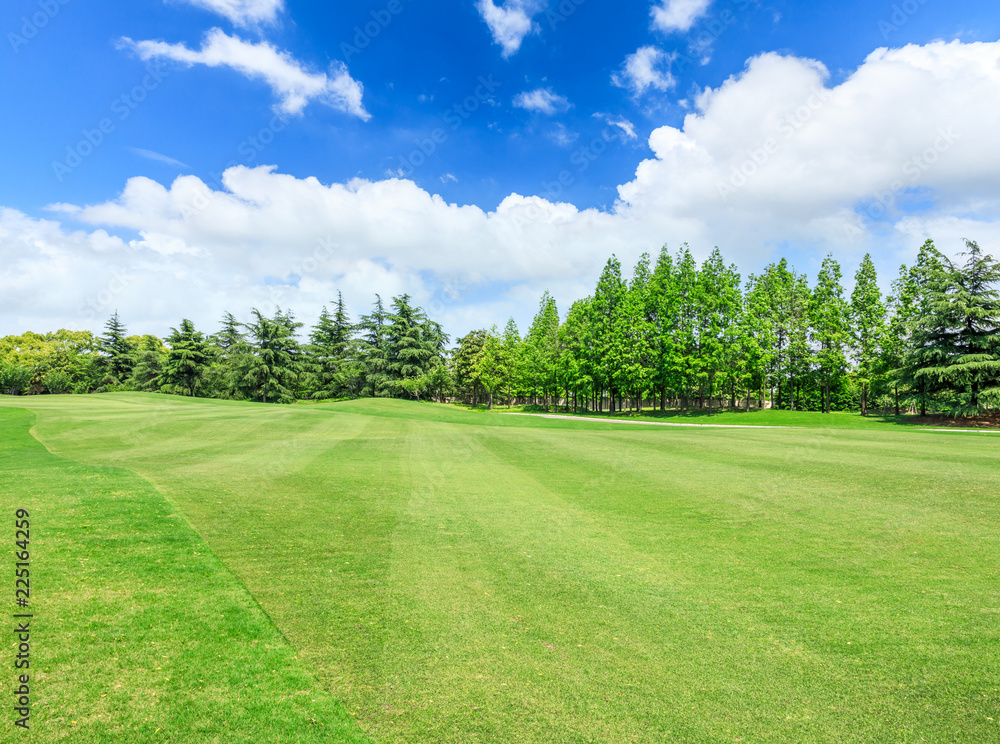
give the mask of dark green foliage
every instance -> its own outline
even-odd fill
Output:
[[[162,378],[164,371],[164,362],[167,358],[167,351],[160,340],[154,336],[145,336],[140,343],[137,355],[137,363],[133,369],[131,383],[135,390],[145,392],[153,392],[158,391],[163,383]]]
[[[20,364],[4,363],[0,363],[0,392],[11,395],[18,395],[26,392],[31,381],[33,374],[31,368]]]
[[[911,295],[908,352],[904,357],[899,377],[914,387],[922,397],[933,395],[946,398],[949,410],[955,414],[972,415],[1000,407],[1000,295],[994,287],[1000,280],[1000,265],[990,256],[984,255],[976,243],[968,241],[965,264],[960,267],[934,249],[933,244],[925,245],[918,263],[906,288]]]
[[[253,309],[251,322],[244,324],[247,332],[247,341],[234,355],[233,364],[238,388],[250,399],[265,402],[289,403],[295,400],[294,389],[304,371],[304,362],[299,344],[295,337],[297,329],[303,324],[295,322],[291,314],[285,314],[279,309],[273,318],[264,317],[259,310]]]
[[[163,370],[160,376],[160,384],[172,392],[179,392],[194,397],[208,369],[213,357],[211,344],[205,339],[202,333],[196,331],[191,320],[183,319],[179,329],[173,328],[167,342],[170,348],[163,363]]]
[[[341,295],[339,291],[335,312],[331,315],[325,306],[316,325],[310,334],[310,344],[307,349],[314,377],[314,390],[311,397],[321,399],[356,396],[359,387],[358,352],[357,345],[353,338],[355,329],[351,322]]]
[[[474,406],[478,404],[481,387],[481,382],[476,371],[476,360],[485,344],[488,334],[486,330],[476,330],[459,339],[458,346],[454,351],[451,358],[451,363],[454,381],[458,394]]]
[[[100,338],[99,347],[103,357],[102,368],[105,374],[104,384],[113,386],[120,385],[128,379],[135,364],[135,357],[136,347],[127,339],[127,328],[121,321],[116,311],[107,322],[105,326],[105,331]]]
[[[241,330],[241,325],[232,313],[226,312],[223,318],[220,331],[213,336],[212,340],[220,351],[226,352],[245,341],[245,337]]]
[[[385,309],[380,295],[376,294],[376,301],[371,313],[362,317],[358,327],[360,332],[359,347],[361,360],[362,387],[364,394],[374,397],[390,395],[388,345],[388,326],[392,318]]]
[[[519,372],[525,376],[524,380],[534,399],[540,397],[546,407],[549,400],[558,394],[559,380],[558,362],[560,357],[559,316],[555,299],[546,291],[541,298],[538,311],[524,341],[524,349],[520,349],[517,329],[511,320],[500,343],[502,348],[505,371],[505,388],[515,381],[515,375]]]
[[[437,343],[426,326],[427,319],[420,310],[411,306],[409,294],[393,298],[393,311],[385,338],[385,367],[389,381],[397,382],[420,377],[430,368],[432,359],[437,352]]]
[[[857,376],[861,390],[860,406],[862,415],[867,415],[871,385],[879,370],[880,352],[885,329],[885,309],[877,282],[876,270],[870,256],[866,254],[855,277],[855,288],[851,295],[850,312],[853,333],[852,346],[857,367]]]
[[[830,255],[825,258],[818,276],[816,286],[812,293],[810,308],[811,336],[817,348],[815,362],[816,372],[822,387],[822,410],[826,413],[831,412],[831,391],[843,377],[847,369],[846,346],[849,339],[849,328],[848,307],[843,296],[844,291],[841,282],[842,275],[839,263]]]

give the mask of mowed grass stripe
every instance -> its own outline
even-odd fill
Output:
[[[16,737],[25,742],[367,742],[338,702],[331,698],[246,591],[159,493],[131,472],[115,468],[86,466],[51,454],[27,433],[36,416],[26,410],[0,407],[0,505],[13,524],[14,510],[25,507],[31,514],[32,701],[31,730]],[[4,729],[13,731],[9,706],[5,706]],[[10,659],[12,646],[9,638],[4,646]]]
[[[79,423],[99,419],[102,404],[119,417],[118,396],[92,396],[76,410],[51,400],[38,428],[54,448],[86,460],[114,460],[156,478],[339,697],[380,742],[651,741],[983,742],[997,738],[998,705],[997,502],[996,440],[898,429],[690,430],[496,416],[390,400],[282,408],[184,400],[166,407],[161,396],[129,396],[138,415],[116,419],[120,444],[113,445],[94,428],[83,438]]]
[[[814,614],[829,614],[828,609],[842,603],[853,604],[855,611],[846,613],[849,624],[845,630],[853,632],[866,627],[870,620],[865,614],[878,614],[878,608],[866,607],[865,602],[870,598],[856,596],[858,586],[868,588],[878,597],[887,587],[872,582],[869,573],[872,560],[872,545],[859,547],[867,548],[866,552],[856,553],[858,545],[842,545],[835,543],[827,546],[828,554],[815,556],[810,555],[808,548],[816,549],[817,545],[804,545],[805,552],[797,553],[796,547],[771,540],[771,535],[741,535],[739,531],[729,530],[726,524],[731,518],[720,513],[721,524],[714,524],[713,515],[705,513],[706,501],[696,486],[692,499],[691,488],[685,488],[685,481],[677,480],[658,492],[677,503],[680,510],[657,522],[652,520],[656,515],[649,510],[641,511],[644,507],[642,497],[650,489],[637,488],[633,499],[627,498],[629,480],[633,486],[640,485],[644,474],[676,472],[673,462],[663,462],[665,467],[636,469],[627,461],[622,468],[615,470],[602,463],[597,453],[605,448],[603,441],[594,451],[583,449],[579,441],[574,440],[572,447],[589,466],[572,470],[578,477],[567,479],[566,473],[552,466],[559,458],[535,441],[529,433],[517,441],[517,446],[498,448],[498,453],[507,469],[530,467],[533,476],[554,482],[559,490],[563,490],[568,498],[591,506],[593,499],[586,496],[588,488],[597,483],[589,469],[595,467],[605,480],[615,482],[611,490],[615,498],[602,504],[632,504],[640,510],[642,523],[637,529],[628,524],[627,515],[617,521],[615,528],[620,529],[622,534],[637,533],[639,538],[625,555],[636,559],[633,565],[620,565],[619,570],[626,576],[637,567],[657,568],[648,555],[643,556],[641,547],[661,538],[683,550],[681,555],[675,553],[676,563],[690,563],[693,558],[702,558],[701,565],[695,563],[693,590],[699,583],[708,597],[729,591],[731,604],[747,604],[747,599],[754,600],[754,595],[766,592],[755,611],[759,618],[767,619],[768,613],[775,614],[785,636],[801,627],[806,628],[817,623]],[[746,562],[738,559],[745,545],[729,543],[728,537],[750,544],[753,548],[754,572],[759,572],[761,563],[768,567],[768,572],[776,573],[769,586],[760,588],[753,574],[746,576]],[[962,588],[968,577],[962,572],[967,568],[985,568],[989,563],[977,563],[976,556],[965,555],[967,567],[954,567],[947,578],[952,588]],[[789,506],[794,505],[797,511],[812,508],[815,512],[817,505],[807,489],[801,488],[799,493],[778,494]],[[825,529],[824,518],[838,510],[827,509],[824,513],[816,513],[813,525],[803,525],[802,531],[816,543],[817,533]],[[983,650],[995,665],[995,648],[992,644],[996,637],[987,626],[975,629],[986,631],[983,640]],[[903,604],[895,609],[909,610],[911,605],[920,603],[920,594],[913,598],[918,588],[910,584],[903,593]],[[782,525],[788,521],[788,511],[775,515],[764,515],[764,524]],[[858,525],[864,526],[865,503],[858,499],[855,504],[845,505],[851,513],[857,514],[854,507],[861,507],[862,518],[855,520]],[[884,621],[882,630],[887,632],[875,640],[892,644],[896,628],[884,627]],[[851,525],[847,519],[839,528],[843,531],[840,537],[851,539]],[[852,652],[851,646],[862,648],[860,642],[847,640],[846,646],[841,642],[834,644]],[[854,727],[857,710],[852,708],[845,717],[845,722]],[[623,610],[634,615],[643,603],[626,604]],[[993,543],[985,546],[995,554],[995,535],[974,535],[987,538]],[[879,566],[895,582],[895,567]],[[738,481],[717,471],[714,476],[722,477],[729,486]],[[798,617],[788,617],[786,607],[801,610]],[[774,564],[768,560],[767,546],[774,546]],[[823,635],[830,632],[830,620],[821,623]],[[715,586],[708,580],[721,573],[722,582]],[[855,692],[863,704],[865,683]],[[552,556],[552,560],[542,560],[543,564],[553,565],[559,561],[560,556]],[[677,527],[691,527],[690,534],[678,534]],[[972,599],[974,609],[976,588],[966,594]],[[926,643],[935,641],[933,634],[922,638]],[[947,561],[952,554],[945,551],[939,557]],[[897,710],[899,717],[911,717],[908,712]],[[689,552],[691,540],[697,540],[696,549]],[[721,539],[712,541],[712,534],[722,532]],[[622,451],[623,446],[611,446],[609,451]],[[872,716],[874,725],[881,726],[876,716]],[[875,503],[879,494],[873,494],[870,503]],[[989,620],[989,615],[979,614],[980,619]],[[973,522],[979,518],[979,514],[972,514]],[[818,638],[817,643],[824,645],[824,638]],[[781,726],[780,722],[772,722],[776,729]],[[919,543],[924,536],[918,535],[915,540]],[[771,488],[765,486],[762,490],[766,494]],[[981,465],[989,466],[988,457]],[[990,680],[988,674],[979,681]],[[537,488],[538,493],[544,492],[545,488]],[[995,523],[995,508],[991,513]],[[817,574],[817,580],[813,581],[812,574]],[[749,456],[754,452],[743,450]],[[727,617],[725,622],[731,622],[732,618]],[[708,483],[718,482],[709,478]],[[699,595],[694,591],[693,600]],[[876,524],[881,517],[875,516]],[[954,629],[946,629],[947,634]],[[843,649],[835,648],[835,653]],[[686,469],[689,476],[692,470]],[[863,615],[857,617],[859,610]]]

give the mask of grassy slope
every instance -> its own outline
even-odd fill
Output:
[[[130,395],[29,401],[41,413],[37,433],[55,452],[95,465],[127,467],[143,475],[169,496],[368,732],[381,742],[643,742],[652,740],[801,742],[980,742],[998,739],[1000,663],[998,443],[988,436],[891,429],[691,430],[489,415],[389,401],[284,408]]]
[[[27,432],[35,417],[29,411],[0,407],[0,499],[8,547],[13,549],[14,510],[25,507],[31,515],[32,592],[32,729],[13,738],[12,714],[5,703],[1,741],[49,742],[366,742],[338,703],[326,693],[246,591],[162,496],[134,474],[117,468],[85,466],[50,454]],[[5,641],[4,668],[9,668],[13,645]],[[14,570],[5,560],[4,574]]]

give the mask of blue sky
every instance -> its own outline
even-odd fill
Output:
[[[778,211],[763,225],[752,191],[767,205],[782,202],[757,179],[717,202],[727,171],[698,175],[699,163],[722,161],[721,144],[772,121],[733,161],[738,165],[773,138],[775,118],[806,110],[801,129],[830,138],[816,150],[866,162],[886,158],[886,173],[926,151],[952,123],[934,100],[938,66],[968,82],[980,70],[983,86],[995,84],[990,65],[1000,33],[1000,14],[994,2],[811,2],[732,0],[649,0],[625,4],[603,0],[390,0],[344,3],[268,0],[142,0],[127,4],[81,0],[8,0],[0,13],[0,90],[9,110],[0,122],[0,207],[7,210],[0,246],[31,271],[2,275],[4,333],[27,324],[97,326],[112,304],[123,304],[140,328],[161,332],[184,312],[211,326],[222,308],[240,310],[265,300],[267,287],[284,286],[280,299],[308,317],[334,288],[344,288],[356,313],[365,310],[365,293],[408,291],[439,310],[453,334],[514,316],[524,324],[541,289],[553,289],[563,310],[593,283],[608,253],[617,248],[625,263],[665,242],[687,242],[703,257],[715,242],[748,273],[783,251],[806,272],[832,250],[850,272],[867,249],[888,272],[914,249],[921,228],[954,240],[969,219],[984,238],[995,235],[994,196],[983,175],[962,168],[962,152],[976,150],[978,130],[959,136],[877,215],[866,204],[893,184],[882,175],[846,188],[850,167],[819,203],[795,201],[786,224]],[[157,211],[179,176],[198,179],[213,193],[232,195],[220,176],[228,168],[265,166],[237,198],[242,207],[294,199],[297,224],[310,223],[312,210],[329,209],[326,190],[311,203],[313,178],[325,189],[362,180],[372,191],[342,208],[397,219],[392,246],[345,221],[318,224],[288,242],[250,239],[213,206],[195,217]],[[774,91],[797,81],[838,94],[835,105],[816,98],[815,119],[876,120],[896,115],[909,104],[877,107],[905,87],[915,106],[908,119],[866,132],[863,144],[815,122],[806,97],[785,109],[750,90]],[[543,197],[541,226],[527,236],[484,226],[513,195]],[[817,160],[798,133],[792,148],[778,137],[766,167],[777,179]],[[81,263],[56,294],[25,285],[24,274],[53,276],[53,250]],[[818,235],[817,226],[849,210],[862,217],[851,240]],[[602,230],[636,237],[632,245],[579,248],[581,235]],[[670,190],[687,179],[710,181],[703,202],[680,205]],[[110,303],[103,303],[116,266],[136,276]],[[405,214],[436,210],[433,197],[456,207],[408,226]],[[881,46],[909,52],[877,65],[868,58]],[[892,77],[901,64],[925,71],[927,80]],[[508,270],[487,256],[506,251],[521,270]],[[335,246],[303,266],[330,230]],[[435,230],[449,243],[435,259],[432,246]],[[173,281],[202,288],[193,296],[170,288]],[[653,217],[659,205],[675,214],[660,226]],[[651,163],[649,182],[636,172],[643,160]],[[982,96],[982,85],[973,85],[962,101]],[[696,150],[705,154],[689,162],[676,157]],[[628,221],[629,230],[615,229],[611,216]],[[572,204],[573,214],[559,214],[558,202]],[[990,107],[969,109],[993,121]],[[39,230],[54,246],[38,248]],[[155,286],[168,296],[148,302]],[[929,68],[924,49],[937,49]],[[618,187],[633,183],[631,200]],[[526,243],[531,260],[516,255]]]

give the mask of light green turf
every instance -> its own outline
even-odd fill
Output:
[[[54,452],[92,466],[127,468],[149,480],[170,500],[253,595],[329,691],[377,742],[970,742],[1000,741],[1000,441],[990,435],[930,432],[886,425],[867,428],[705,429],[630,426],[468,412],[427,404],[373,401],[282,407],[137,395],[16,399],[38,412],[37,435]]]
[[[830,413],[778,410],[713,410],[694,408],[686,410],[669,409],[663,412],[652,408],[644,409],[641,415],[635,411],[611,414],[604,412],[576,412],[560,407],[545,414],[532,411],[532,415],[548,415],[571,416],[579,418],[598,418],[611,421],[647,421],[704,425],[747,426],[776,426],[787,427],[883,430],[903,427],[916,429],[963,428],[1000,432],[996,427],[960,419],[951,419],[940,417],[925,418],[913,415],[892,415],[874,414],[864,417],[856,412],[834,412]],[[495,406],[493,414],[522,413],[524,406]],[[470,410],[456,404],[455,409]],[[476,411],[485,411],[485,407],[479,406]]]
[[[31,614],[30,667],[15,674],[28,673],[32,704],[28,731],[13,726],[14,635],[7,631],[3,645],[4,697],[0,742],[181,742],[366,742],[345,711],[317,682],[315,672],[295,656],[295,652],[244,588],[159,493],[136,475],[118,468],[85,466],[48,453],[28,432],[35,415],[26,410],[0,406],[0,505],[4,526],[4,627],[24,621],[9,619],[14,612]],[[30,607],[14,609],[14,522],[17,509],[29,512]]]

